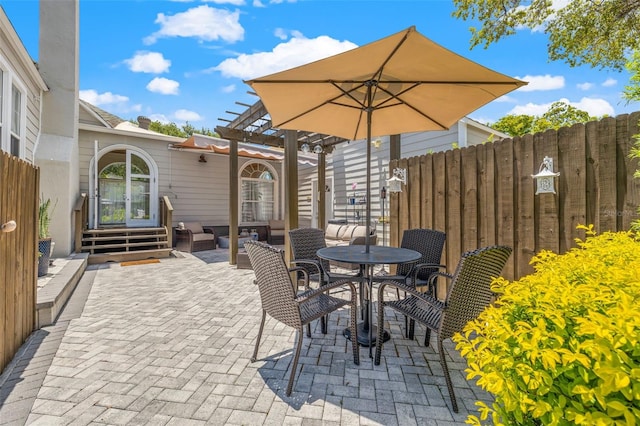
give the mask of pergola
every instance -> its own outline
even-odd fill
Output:
[[[284,148],[284,166],[285,226],[286,230],[298,228],[298,170],[297,153],[305,143],[312,147],[318,145],[322,148],[322,152],[318,154],[318,188],[325,188],[326,154],[331,152],[336,144],[347,142],[347,139],[324,134],[290,130],[282,130],[273,127],[269,114],[260,99],[252,105],[235,102],[246,109],[242,112],[224,111],[228,114],[235,115],[234,119],[218,118],[221,122],[226,122],[226,126],[217,126],[215,130],[221,138],[230,140],[229,162],[230,186],[229,220],[230,264],[237,264],[238,235],[230,230],[238,229],[238,196],[239,192],[238,183],[238,142],[246,142],[280,148]],[[320,190],[318,200],[318,223],[325,223],[325,215],[326,193]],[[400,135],[392,135],[391,140],[391,159],[398,159],[400,155]],[[288,261],[290,256],[289,240],[285,237],[285,251]]]

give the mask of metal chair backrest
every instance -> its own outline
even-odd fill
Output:
[[[255,274],[263,308],[271,317],[292,327],[300,328],[302,324],[299,306],[294,300],[295,294],[289,271],[284,260],[283,251],[257,241],[247,241],[244,246]]]
[[[443,249],[446,236],[445,232],[429,229],[410,229],[404,231],[401,243],[401,247],[418,251],[422,256],[417,262],[402,264],[398,265],[396,272],[397,275],[407,275],[410,271],[413,265],[423,263],[440,264]],[[438,271],[438,268],[424,268],[419,271],[417,278],[421,280],[427,280],[432,273]]]
[[[462,330],[467,323],[475,318],[492,302],[495,295],[490,289],[493,279],[499,277],[512,251],[511,247],[503,246],[491,246],[471,251],[463,254],[456,268],[446,299],[446,308],[439,331],[439,338],[445,339]]]
[[[292,251],[294,261],[303,259],[314,260],[321,262],[326,271],[329,271],[329,262],[317,256],[317,251],[322,248],[326,248],[325,234],[324,230],[316,228],[297,228],[289,231],[289,235]],[[319,270],[311,265],[300,264],[299,266],[306,270],[309,275],[317,274]]]

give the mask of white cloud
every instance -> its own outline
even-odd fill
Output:
[[[232,43],[243,39],[244,35],[244,29],[239,22],[239,11],[231,12],[226,10],[213,8],[205,4],[171,16],[159,13],[155,22],[161,25],[160,30],[147,37],[143,40],[145,44],[153,44],[160,38],[183,37],[193,37],[201,41],[223,40],[227,42]]]
[[[262,8],[266,7],[260,0],[253,0],[252,6]]]
[[[285,40],[287,40],[288,36],[287,31],[282,28],[276,28],[274,31],[274,36],[284,41]]]
[[[162,94],[169,95],[177,95],[179,91],[179,83],[176,81],[160,77],[156,77],[148,83],[146,87],[149,91]]]
[[[204,118],[197,113],[196,112],[183,109],[180,109],[175,111],[174,116],[177,120],[184,121],[189,121],[191,122],[196,121],[200,121]]]
[[[169,124],[170,122],[170,120],[163,114],[150,114],[148,117],[153,121],[157,121],[163,124]]]
[[[597,98],[589,98],[585,97],[577,102],[572,102],[565,98],[559,99],[555,101],[543,104],[528,103],[525,105],[520,105],[515,107],[506,114],[512,114],[519,115],[524,114],[529,115],[540,116],[549,110],[553,102],[564,102],[584,111],[588,112],[591,116],[595,116],[597,117],[605,115],[614,116],[614,109],[606,100]]]
[[[507,95],[503,95],[493,101],[493,102],[502,103],[516,103],[517,101],[513,98]]]
[[[612,78],[609,78],[603,82],[602,85],[604,87],[611,87],[616,85],[618,81]]]
[[[293,38],[286,42],[278,44],[271,52],[260,52],[252,54],[242,54],[235,58],[226,59],[217,66],[207,71],[220,71],[223,76],[247,79],[269,74],[328,57],[358,47],[354,43],[347,41],[339,41],[327,36],[320,36],[314,39],[307,39],[298,32],[292,32]]]
[[[586,83],[580,83],[576,85],[579,90],[586,91],[592,89],[594,86],[594,84],[589,82],[584,82]]]
[[[172,61],[165,59],[161,53],[155,52],[139,51],[131,58],[124,61],[128,66],[130,70],[134,72],[153,73],[157,74],[167,72],[168,71]]]
[[[91,89],[87,90],[79,90],[79,97],[83,100],[97,106],[113,104],[124,103],[129,101],[128,97],[121,95],[114,94],[110,92],[106,92],[99,94],[96,90]]]
[[[528,82],[528,85],[523,86],[517,89],[520,92],[543,91],[554,90],[563,88],[565,84],[565,80],[563,76],[552,76],[548,74],[544,75],[537,75],[539,76],[526,75],[523,77],[514,77],[523,81]]]
[[[231,93],[235,91],[236,89],[236,85],[234,84],[232,84],[230,85],[225,86],[220,90],[224,93]]]

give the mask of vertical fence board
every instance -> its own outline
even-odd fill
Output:
[[[503,140],[495,143],[496,180],[495,178],[497,202],[496,217],[498,221],[497,229],[498,243],[504,245],[514,248],[515,239],[514,218],[514,161],[513,144],[511,140]],[[512,255],[505,266],[503,273],[506,278],[512,279],[515,272],[514,256]]]
[[[446,218],[448,214],[446,206],[446,185],[447,181],[445,177],[446,169],[446,162],[444,152],[439,152],[432,155],[433,163],[433,174],[435,179],[433,186],[434,190],[433,194],[434,216],[434,225],[432,228],[446,233]],[[450,263],[447,257],[448,234],[443,249],[442,263],[449,267]],[[440,289],[444,289],[445,286],[439,286]]]
[[[460,149],[445,151],[446,174],[446,216],[447,264],[452,265],[456,264],[460,256],[462,248],[461,241],[461,228],[462,222],[461,218],[460,177]]]
[[[433,169],[432,156],[420,156],[421,177],[422,175],[420,198],[422,203],[420,227],[433,229],[434,225],[433,220],[433,180],[434,182]]]
[[[577,124],[569,128],[561,128],[558,132],[558,162],[554,170],[561,173],[557,180],[558,186],[559,211],[560,223],[559,248],[560,252],[565,252],[575,245],[575,238],[585,239],[585,232],[577,229],[577,225],[586,225],[586,127],[582,124]]]
[[[536,219],[539,225],[537,228],[536,239],[536,252],[544,249],[558,252],[559,246],[558,198],[556,194],[545,193],[536,195],[535,201],[536,205]],[[558,152],[557,133],[554,131],[548,131],[534,135],[534,156],[535,160],[534,164],[541,164],[545,156],[554,159],[554,170],[557,170]]]
[[[636,142],[635,135],[640,134],[639,119],[640,121],[640,112],[631,113],[627,118],[627,135],[626,139],[621,140],[619,135],[617,135],[619,151],[618,156],[623,164],[620,165],[627,173],[620,175],[618,186],[620,189],[624,188],[624,196],[619,199],[620,220],[619,225],[619,230],[626,230],[630,229],[631,223],[639,218],[638,213],[638,208],[640,205],[640,179],[634,177],[634,173],[638,170],[639,164],[638,159],[630,158],[628,154]]]
[[[598,184],[599,180],[598,169],[598,147],[597,130],[598,126],[597,122],[593,121],[585,124],[585,151],[586,161],[585,165],[586,169],[586,194],[585,198],[586,202],[586,223],[594,225],[595,229],[599,229],[598,191]]]
[[[406,189],[408,194],[410,211],[408,229],[418,228],[420,227],[422,203],[421,198],[421,189],[420,184],[422,180],[420,165],[420,157],[413,157],[409,159],[407,171],[408,172]]]
[[[477,183],[478,174],[476,158],[476,147],[472,146],[460,151],[461,155],[462,185],[462,209],[463,215],[461,228],[463,233],[462,240],[462,251],[464,252],[478,248],[478,187]]]
[[[597,232],[616,231],[617,202],[616,167],[616,122],[615,118],[609,117],[598,121],[598,185],[599,227]]]
[[[494,157],[495,143],[490,143],[483,146],[481,150],[479,148],[478,157],[478,162],[479,183],[478,188],[480,195],[479,213],[480,215],[480,230],[479,234],[480,240],[480,246],[488,246],[496,244],[496,217],[495,170],[495,161]]]
[[[11,233],[0,233],[0,260],[2,267],[0,270],[0,372],[8,362],[9,353],[6,322],[6,306],[7,302],[6,290],[10,265],[10,257],[2,255],[5,253],[10,253],[9,248],[9,240]],[[0,151],[0,224],[10,219],[8,208],[9,204],[8,189],[8,170],[7,166],[8,156]]]
[[[626,198],[627,182],[626,176],[628,172],[627,168],[628,162],[624,155],[621,154],[628,151],[630,140],[628,114],[616,116],[616,182],[616,213],[615,217],[616,221],[616,229],[622,229],[624,220],[625,209],[624,202]]]
[[[630,228],[632,222],[640,219],[639,209],[640,207],[640,178],[634,176],[636,172],[640,169],[640,159],[636,158],[630,158],[629,153],[635,144],[640,149],[640,112],[635,112],[629,115],[629,131],[631,139],[628,146],[628,150],[624,152],[625,158],[628,162],[627,169],[629,172],[626,178],[627,184],[627,196],[624,205],[625,212],[622,231]]]
[[[409,198],[410,189],[405,184],[401,191],[403,192],[398,193],[399,207],[401,212],[406,212],[409,214],[404,214],[400,216],[400,221],[399,225],[401,230],[410,229],[410,217],[411,211],[410,207]],[[409,163],[407,159],[400,159],[397,167],[407,170],[407,173],[409,173]],[[399,238],[401,241],[402,235],[402,230],[399,233]]]
[[[516,269],[515,276],[522,276],[533,272],[533,267],[528,263],[535,253],[535,233],[536,233],[534,216],[535,210],[534,201],[535,193],[532,175],[538,172],[537,168],[534,164],[533,147],[533,135],[526,135],[521,138],[513,138],[514,152],[516,159],[516,174],[513,182],[518,185],[515,192],[517,201],[516,214],[516,238],[518,249],[514,251]]]

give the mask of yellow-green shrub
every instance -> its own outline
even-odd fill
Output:
[[[532,260],[536,272],[513,282],[498,278],[493,284],[494,291],[499,294],[498,302],[483,312],[476,321],[469,323],[462,334],[453,337],[458,349],[468,362],[467,379],[477,378],[477,384],[496,397],[491,407],[479,402],[480,418],[471,415],[466,423],[478,424],[490,419],[494,424],[551,425],[640,425],[640,308],[640,242],[633,232],[604,233],[596,236],[591,227],[583,227],[589,236],[576,247],[561,256],[544,250]]]

